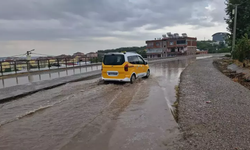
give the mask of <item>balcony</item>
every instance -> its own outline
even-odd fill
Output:
[[[162,49],[147,49],[147,54],[160,53],[164,52],[163,51]]]

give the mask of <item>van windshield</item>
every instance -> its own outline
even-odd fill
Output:
[[[124,55],[115,54],[117,55],[111,54],[113,55],[105,55],[103,61],[104,65],[122,65],[125,61]]]

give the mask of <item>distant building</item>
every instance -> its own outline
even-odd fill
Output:
[[[213,39],[214,44],[215,43],[219,43],[218,44],[221,42],[225,43],[226,39],[227,39],[229,34],[225,32],[218,32],[212,35]]]
[[[171,33],[168,33],[168,37],[165,35],[163,35],[163,38],[159,38],[154,40],[150,40],[146,41],[147,47],[147,57],[150,58],[165,57],[173,55],[194,55],[196,54],[197,44],[197,38],[192,37],[188,37],[185,33],[180,36],[177,33],[172,35]]]
[[[57,59],[64,59],[68,60],[72,59],[72,56],[71,55],[67,55],[63,54],[55,57]]]
[[[87,53],[86,56],[87,57],[91,58],[98,57],[98,54],[94,52],[89,52],[91,53]]]
[[[79,56],[80,57],[84,57],[84,53],[78,52],[77,52],[73,54],[73,57]]]
[[[152,40],[146,41],[147,47],[147,57],[149,58],[162,57],[166,57],[167,55],[166,51],[167,53],[166,43],[164,46],[162,39],[154,39],[156,40]]]

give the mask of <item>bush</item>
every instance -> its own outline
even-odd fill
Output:
[[[231,49],[229,48],[224,48],[220,49],[216,52],[219,53],[227,53],[231,52]]]
[[[231,57],[231,55],[230,54],[226,54],[225,57]]]
[[[236,59],[240,61],[241,62],[242,62],[246,59],[249,59],[250,57],[250,42],[247,34],[245,34],[245,36],[241,39],[238,40],[235,50],[232,54],[234,59]]]

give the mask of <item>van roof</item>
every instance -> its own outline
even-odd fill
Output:
[[[108,53],[104,55],[109,55],[116,54],[117,55],[118,54],[126,56],[141,56],[137,53],[133,52],[123,52],[125,53],[118,52],[114,52],[112,53]]]
[[[114,52],[112,53],[107,53],[106,55],[119,54],[126,56],[141,56],[137,53],[133,52],[123,52],[125,53],[119,52]]]

